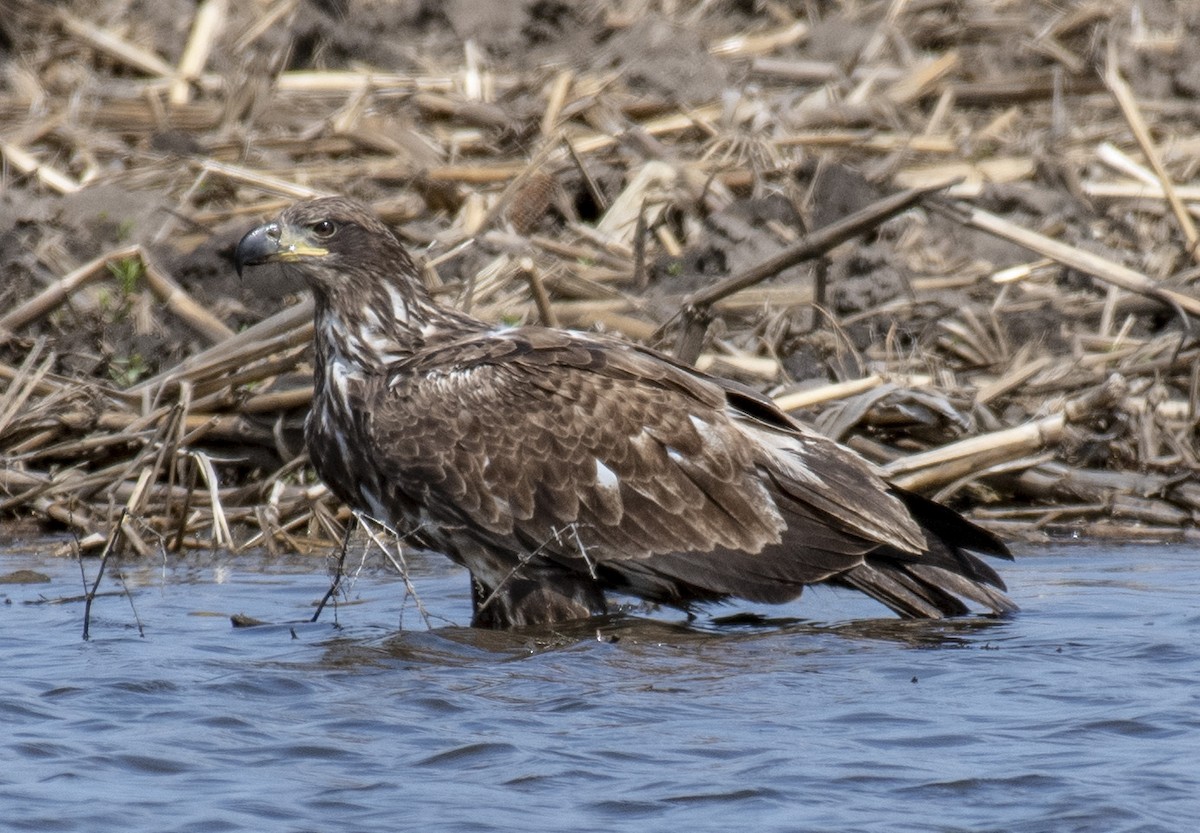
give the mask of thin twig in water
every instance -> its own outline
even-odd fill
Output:
[[[327,603],[335,597],[340,588],[342,579],[345,575],[344,566],[352,529],[352,525],[348,524],[345,529],[333,579],[331,585],[319,603],[310,621],[315,623],[318,619]],[[334,608],[335,612],[335,627],[337,623],[337,608],[335,600]]]
[[[405,585],[406,591],[406,599],[411,596],[427,628],[433,629],[432,619],[437,618],[448,624],[454,624],[451,620],[441,617],[435,617],[428,612],[410,579],[407,564],[403,554],[402,535],[395,529],[383,521],[360,512],[356,512],[355,516],[368,536],[397,570]],[[395,554],[378,535],[372,524],[383,530],[395,538]]]
[[[102,552],[100,562],[99,570],[89,591],[86,586],[86,576],[84,582],[86,594],[82,637],[84,641],[89,640],[90,618],[92,603],[95,597],[109,557],[115,546],[117,540],[122,532],[128,513],[128,509],[122,509]],[[80,561],[82,571],[82,557]]]
[[[135,606],[132,594],[124,580],[123,574],[118,570],[114,572],[114,576],[120,585],[123,593],[126,597],[129,603],[138,631],[140,637],[145,638],[144,628]]]

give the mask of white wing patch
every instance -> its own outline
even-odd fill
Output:
[[[766,428],[735,413],[731,414],[741,431],[749,435],[762,447],[769,450],[780,470],[794,480],[818,488],[826,486],[825,481],[808,466],[806,451],[801,440],[794,435]]]
[[[598,486],[603,489],[615,491],[619,489],[619,478],[617,474],[602,461],[598,458],[595,459],[596,475],[596,481]]]

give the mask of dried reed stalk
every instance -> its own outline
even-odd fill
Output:
[[[187,251],[236,219],[269,215],[292,200],[346,191],[368,195],[423,255],[434,290],[491,318],[610,329],[656,344],[683,313],[680,356],[769,390],[783,409],[804,409],[904,486],[992,504],[977,515],[1002,531],[1035,534],[1105,518],[1113,535],[1187,536],[1200,516],[1199,354],[1184,325],[1162,322],[1161,307],[1200,318],[1195,269],[1200,202],[1193,104],[1182,97],[1139,97],[1138,78],[1117,72],[1117,48],[1153,64],[1160,49],[1110,24],[1136,16],[1132,0],[1080,6],[1043,21],[1034,7],[947,19],[905,0],[828,13],[866,42],[850,62],[809,59],[799,50],[812,24],[805,11],[775,4],[755,26],[721,28],[720,4],[666,4],[656,11],[681,26],[715,23],[695,61],[712,61],[735,82],[692,104],[630,84],[621,66],[590,69],[586,60],[531,72],[471,44],[452,54],[426,55],[415,41],[411,72],[347,65],[318,70],[291,65],[287,52],[300,5],[284,0],[263,8],[204,0],[179,30],[155,44],[152,27],[98,27],[81,5],[34,15],[19,3],[9,32],[23,53],[3,67],[0,150],[14,206],[49,205],[25,244],[19,216],[12,281],[0,332],[0,512],[36,514],[77,532],[91,553],[112,541],[136,552],[220,545],[305,549],[338,540],[349,516],[310,476],[298,434],[312,390],[304,380],[312,331],[311,300],[275,313],[237,333],[139,245],[116,243],[81,265],[60,208],[92,183],[151,193],[173,207],[154,242]],[[58,308],[82,308],[110,267],[128,259],[145,266],[135,325],[170,334],[186,326],[202,343],[177,363],[127,386],[74,370],[60,353]],[[673,274],[707,248],[741,246],[714,236],[714,220],[768,196],[788,198],[804,217],[845,201],[843,219],[819,229],[752,220],[746,246],[772,241],[776,254],[728,275]],[[850,277],[763,283],[817,254],[836,264],[880,248],[904,279],[903,292],[841,308]],[[945,220],[1017,243],[1038,255],[1016,266],[942,240]],[[852,187],[821,196],[810,170],[858,169],[875,185],[911,188],[872,205]],[[977,81],[967,56],[988,48],[1010,50],[1014,38],[1029,45],[1001,76]],[[1102,78],[1092,73],[1088,44],[1106,38],[1110,51]],[[603,18],[617,28],[640,25],[638,5]],[[1136,270],[1089,250],[1090,240],[1125,253]],[[1039,197],[1049,192],[1059,204],[1088,207],[1038,215]],[[874,237],[862,251],[836,245],[863,231]],[[1070,269],[1093,275],[1097,287],[1070,281]],[[941,199],[922,197],[956,177]]]

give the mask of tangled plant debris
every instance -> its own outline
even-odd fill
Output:
[[[0,509],[7,520],[76,531],[82,548],[99,550],[119,526],[121,547],[141,553],[195,547],[328,549],[351,517],[312,477],[299,436],[310,393],[311,301],[285,279],[240,285],[229,257],[241,232],[295,198],[340,192],[371,202],[423,258],[427,282],[440,296],[493,320],[601,328],[641,340],[768,391],[786,407],[874,461],[897,482],[971,509],[972,517],[1011,537],[1059,534],[1164,539],[1196,538],[1200,509],[1200,235],[1196,232],[1200,7],[1174,2],[784,4],[780,3],[398,3],[295,0],[48,3],[15,0],[0,18]]]

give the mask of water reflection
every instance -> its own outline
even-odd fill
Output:
[[[509,631],[489,631],[460,626],[444,626],[426,630],[408,630],[364,636],[360,631],[338,635],[324,642],[326,667],[349,669],[356,664],[373,665],[390,662],[457,666],[516,661],[547,652],[578,651],[589,642],[613,646],[614,650],[635,655],[668,647],[691,652],[706,646],[735,657],[754,643],[775,644],[785,636],[794,644],[808,643],[808,651],[852,650],[862,642],[878,642],[919,649],[988,648],[987,638],[1000,639],[1009,620],[984,616],[938,621],[908,621],[893,619],[874,619],[827,624],[788,617],[776,618],[747,614],[713,620],[667,621],[621,614],[549,628]],[[268,628],[293,627],[289,625],[263,625]]]

